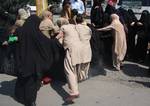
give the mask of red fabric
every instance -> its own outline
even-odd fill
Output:
[[[112,6],[117,3],[117,0],[108,0],[108,4]]]
[[[117,2],[117,0],[108,0],[109,3],[110,1],[113,2]]]
[[[46,76],[42,78],[42,82],[44,85],[48,84],[53,80],[48,76]]]

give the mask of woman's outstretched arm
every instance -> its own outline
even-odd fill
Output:
[[[112,25],[107,26],[102,28],[96,29],[99,31],[108,31],[114,29]]]

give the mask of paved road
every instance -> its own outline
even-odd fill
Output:
[[[75,100],[75,103],[68,106],[150,106],[150,78],[148,75],[148,71],[146,66],[133,63],[129,62],[125,62],[125,65],[122,71],[118,72],[119,71],[113,71],[107,68],[104,69],[106,73],[105,75],[99,74],[102,72],[95,70],[91,70],[93,71],[92,75],[96,75],[89,79],[79,84],[80,92],[80,98]],[[66,95],[68,90],[67,85],[62,85],[62,84],[58,82],[53,84],[43,86],[39,91],[37,97],[37,106],[62,106],[64,102],[63,99]],[[15,79],[17,78],[6,75],[0,74],[0,106],[23,106],[17,102],[13,99],[14,93],[13,94],[14,89]]]

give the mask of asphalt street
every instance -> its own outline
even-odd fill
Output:
[[[148,67],[144,65],[136,64],[138,63],[128,62],[126,61],[124,66],[122,70],[120,71],[112,71],[111,69],[107,68],[102,69],[98,70],[91,70],[91,78],[83,82],[79,83],[80,97],[81,98],[76,99],[74,104],[68,105],[70,106],[150,106],[150,77],[148,74]],[[64,84],[60,82],[56,82],[44,86],[38,91],[37,100],[36,99],[37,106],[68,106],[64,103],[64,99],[67,95],[68,89],[67,84]],[[16,101],[15,102],[14,95],[14,89],[16,78],[8,75],[0,74],[0,106],[24,106]],[[105,71],[105,74],[101,74],[104,73],[101,71]]]

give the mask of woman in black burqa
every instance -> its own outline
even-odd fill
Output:
[[[93,5],[91,9],[91,13],[90,18],[92,26],[93,24],[96,28],[100,28],[103,27],[103,21],[104,17],[102,16],[104,16],[104,12],[102,6],[103,5],[101,5],[104,0],[94,0],[93,3]]]
[[[99,28],[103,27],[103,18],[104,12],[102,7],[101,4],[103,0],[94,0],[93,3],[93,5],[91,9],[91,14],[90,18],[91,22],[91,25],[89,25],[92,31],[91,43],[92,55],[91,67],[94,68],[96,67],[96,69],[98,65],[102,63],[102,55],[103,43],[101,39],[101,36],[99,36],[103,34],[102,33],[95,30],[95,28]]]
[[[36,106],[35,101],[36,101],[36,97],[39,85],[40,85],[41,77],[42,79],[44,73],[49,73],[53,75],[54,68],[55,70],[59,71],[60,75],[58,75],[58,78],[64,78],[63,69],[63,56],[64,54],[62,46],[61,46],[56,38],[52,39],[49,39],[44,36],[40,31],[39,29],[39,25],[41,20],[35,15],[33,15],[29,17],[24,24],[24,25],[16,30],[16,33],[18,37],[18,43],[16,47],[16,61],[17,69],[16,67],[17,79],[15,89],[15,95],[18,101],[22,102],[26,106]],[[60,70],[57,70],[59,68],[56,67],[59,67]],[[58,64],[58,65],[54,65],[54,64]]]
[[[136,60],[141,63],[142,62],[144,62],[147,52],[148,41],[149,31],[149,24],[150,26],[149,21],[150,18],[149,17],[149,12],[147,10],[143,10],[142,14],[141,15],[139,22],[138,20],[136,27],[137,25],[136,29],[137,27],[137,34],[138,38],[137,39],[137,43],[135,48],[136,52],[135,51]]]
[[[129,19],[127,26],[128,24],[127,28],[128,26],[128,43],[127,41],[128,45],[128,55],[130,59],[135,59],[134,53],[135,51],[135,37],[137,32],[137,28],[136,25],[138,20],[137,19],[133,11],[134,10],[129,9],[128,11]]]

